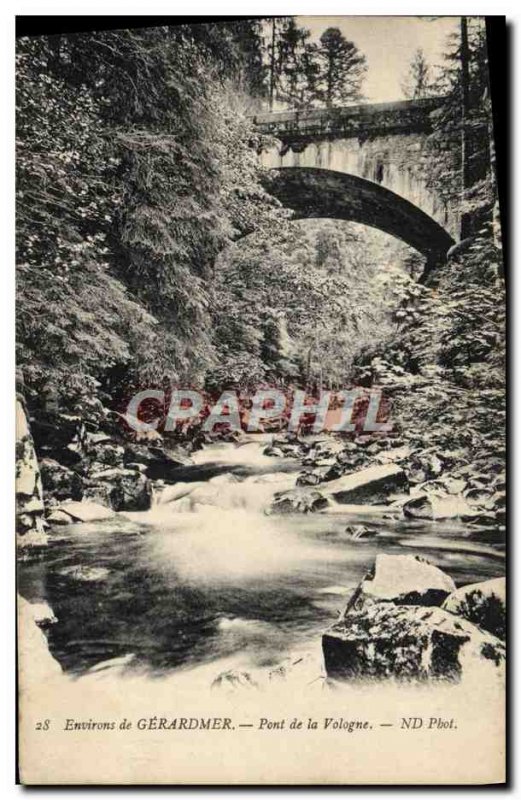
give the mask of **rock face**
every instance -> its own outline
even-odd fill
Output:
[[[16,407],[16,526],[18,537],[18,545],[22,547],[43,545],[48,541],[44,529],[44,508],[42,483],[33,440],[22,400],[18,397]]]
[[[449,594],[455,590],[456,586],[452,578],[435,566],[417,556],[378,554],[376,558],[372,575],[362,581],[357,590],[348,609],[355,608],[359,610],[374,603],[385,601],[400,605],[420,605],[427,606],[440,605]]]
[[[371,504],[382,503],[391,493],[408,491],[408,481],[404,470],[393,464],[386,464],[367,468],[329,482],[323,488],[323,494],[328,497],[332,497],[336,502],[354,504],[365,502]]]
[[[373,571],[362,580],[350,599],[342,616],[323,636],[322,644],[327,676],[334,679],[373,679],[388,678],[418,681],[435,679],[456,680],[477,666],[486,666],[497,674],[505,663],[504,626],[504,583],[499,579],[457,590],[451,577],[433,565],[418,557],[378,554]]]
[[[18,651],[20,675],[23,676],[23,683],[25,687],[30,685],[37,687],[40,691],[46,680],[62,676],[62,670],[59,664],[50,653],[45,635],[42,628],[56,621],[51,609],[42,617],[41,610],[41,604],[31,604],[18,594],[17,601],[17,608],[19,632],[18,643]]]
[[[455,680],[461,677],[464,666],[475,660],[487,659],[497,666],[505,661],[505,646],[499,639],[482,631],[474,625],[439,608],[416,606],[398,606],[388,603],[378,603],[364,611],[351,613],[330,628],[323,637],[323,650],[327,675],[331,678],[342,679],[392,678],[410,680],[442,679]]]
[[[506,638],[506,578],[498,578],[487,581],[477,583],[462,587],[449,595],[443,603],[442,608],[451,613],[462,617],[503,640]]]
[[[65,524],[66,520],[55,508],[65,501],[93,501],[116,511],[141,511],[150,509],[152,497],[152,486],[149,475],[164,477],[168,483],[180,466],[191,461],[187,457],[166,451],[161,441],[154,440],[153,444],[134,442],[122,443],[121,431],[86,431],[78,418],[62,414],[55,414],[46,421],[46,434],[39,430],[41,439],[47,443],[40,448],[47,456],[41,460],[43,488],[51,509],[50,522],[56,524]],[[53,430],[55,425],[61,426],[58,431]],[[105,418],[102,425],[109,425]]]
[[[124,449],[121,445],[113,443],[104,439],[100,439],[92,441],[93,436],[85,448],[86,456],[90,461],[92,465],[96,465],[99,469],[99,465],[103,465],[107,467],[123,467]],[[102,437],[102,434],[97,435]]]

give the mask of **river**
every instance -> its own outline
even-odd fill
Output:
[[[199,484],[196,504],[188,498],[167,501],[178,486],[165,488],[149,512],[119,513],[112,521],[56,527],[41,558],[20,563],[18,574],[19,592],[31,602],[46,601],[52,608],[58,621],[47,629],[50,650],[68,674],[81,675],[103,662],[126,656],[127,669],[156,677],[175,671],[214,666],[216,675],[222,665],[245,669],[266,668],[317,644],[324,629],[334,621],[354,587],[372,565],[377,552],[421,554],[450,574],[458,585],[505,575],[504,540],[494,531],[477,530],[458,523],[394,521],[374,515],[348,513],[268,516],[264,512],[275,492],[293,486],[300,464],[294,460],[263,456],[264,440],[245,444],[215,444],[196,454],[194,475],[217,473]],[[346,527],[360,522],[378,530],[377,538],[354,541]]]

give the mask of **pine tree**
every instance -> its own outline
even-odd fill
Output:
[[[277,43],[278,55],[276,60],[277,90],[276,94],[277,100],[296,110],[302,109],[310,106],[316,96],[316,83],[319,72],[318,51],[317,45],[309,41],[310,33],[304,28],[300,27],[291,19],[281,26]]]
[[[328,107],[346,104],[355,101],[362,99],[361,86],[367,69],[365,56],[358,49],[354,43],[346,39],[338,28],[329,28],[321,35],[318,53],[320,65],[320,72],[317,82],[317,98]]]
[[[434,95],[434,87],[431,75],[431,69],[428,63],[422,48],[418,48],[415,53],[411,61],[407,75],[402,85],[402,91],[407,99],[419,99],[428,97]]]

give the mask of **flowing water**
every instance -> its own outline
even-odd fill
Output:
[[[264,512],[274,493],[293,486],[300,466],[296,461],[263,456],[263,439],[245,445],[223,444],[211,446],[197,454],[193,473],[198,482],[194,495],[187,494],[194,484],[166,486],[149,512],[119,514],[110,521],[54,528],[49,545],[41,559],[20,564],[18,576],[19,592],[31,602],[47,601],[59,620],[48,629],[49,648],[67,672],[80,675],[100,663],[126,655],[130,669],[160,676],[170,671],[230,662],[241,668],[270,666],[318,641],[325,628],[334,621],[353,588],[372,565],[377,552],[422,554],[454,577],[457,585],[504,575],[504,544],[493,531],[476,531],[460,524],[398,521],[350,513],[268,516]],[[345,527],[361,522],[379,531],[375,539],[354,541]]]

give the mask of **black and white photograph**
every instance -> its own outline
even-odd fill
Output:
[[[504,16],[297,16],[211,17],[17,17],[16,41],[16,562],[18,641],[18,780],[25,785],[477,785],[505,783],[506,561],[506,298],[504,257],[503,98],[496,90],[506,41]]]

